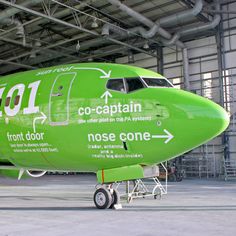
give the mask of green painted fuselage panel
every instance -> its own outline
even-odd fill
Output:
[[[0,125],[0,156],[19,167],[30,169],[85,171],[94,171],[138,164],[147,165],[158,163],[175,157],[196,147],[218,135],[228,126],[229,120],[227,113],[218,105],[209,100],[188,92],[173,88],[154,88],[148,87],[129,93],[110,90],[108,94],[106,85],[109,78],[131,78],[138,77],[161,78],[162,76],[154,72],[140,68],[115,64],[85,63],[83,64],[65,65],[15,74],[1,77],[0,92],[1,102]]]

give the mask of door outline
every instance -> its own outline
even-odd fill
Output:
[[[51,88],[49,99],[49,124],[52,126],[57,126],[68,125],[69,123],[69,118],[70,106],[69,108],[70,96],[71,88],[77,74],[76,72],[67,72],[69,73],[64,73],[57,75],[57,77],[55,79]],[[60,121],[58,122],[52,121],[51,112],[51,106],[53,94],[53,90],[56,83],[59,77],[60,78],[62,76],[69,75],[67,74],[74,75],[70,82],[70,83],[67,95],[66,108],[67,117],[65,121]]]

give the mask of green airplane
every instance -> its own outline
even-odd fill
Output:
[[[102,185],[94,192],[94,201],[97,208],[101,209],[110,208],[119,202],[119,193],[112,187],[112,183],[149,177],[157,175],[157,164],[178,156],[210,140],[224,131],[229,123],[229,117],[225,110],[215,103],[198,95],[175,88],[165,77],[150,70],[125,65],[102,63],[83,63],[79,64],[64,65],[24,72],[1,77],[0,88],[0,167],[2,175],[9,175],[16,171],[20,178],[25,171],[32,177],[42,176],[46,171],[76,171],[96,172],[98,182]]]

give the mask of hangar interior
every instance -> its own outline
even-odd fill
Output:
[[[140,0],[133,1],[129,0],[86,0],[82,1],[74,0],[65,0],[61,1],[51,0],[13,0],[9,1],[0,0],[0,76],[22,71],[62,64],[93,61],[102,62],[109,62],[134,65],[156,71],[164,75],[178,88],[185,89],[210,99],[223,106],[230,115],[230,125],[225,133],[206,144],[197,148],[177,159],[177,164],[184,170],[187,177],[214,178],[223,176],[227,178],[236,177],[236,66],[236,1],[226,0],[152,0],[148,1]]]

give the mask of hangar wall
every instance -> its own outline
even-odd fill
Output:
[[[201,146],[186,154],[181,159],[181,164],[187,176],[212,177],[218,177],[224,175],[226,163],[232,163],[236,166],[236,62],[236,19],[235,15],[223,14],[223,21],[216,32],[216,36],[207,37],[200,39],[186,42],[189,56],[190,82],[190,90],[195,93],[213,100],[218,103],[223,105],[230,115],[231,121],[230,125],[225,134],[218,137],[206,144]],[[178,87],[184,88],[183,68],[182,57],[182,51],[173,46],[163,48],[163,74],[169,79]],[[127,57],[123,57],[116,60],[117,63],[128,64],[134,65],[157,71],[159,60],[150,56],[142,54],[138,54]],[[224,5],[224,10],[236,10],[236,3]]]

